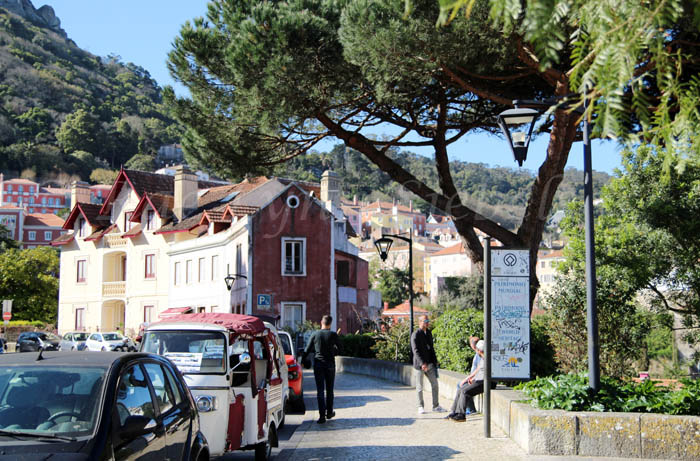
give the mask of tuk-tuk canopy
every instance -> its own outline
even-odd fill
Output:
[[[190,314],[180,314],[168,318],[166,323],[179,322],[203,323],[223,326],[229,330],[239,335],[245,335],[256,336],[264,332],[266,328],[262,320],[256,317],[246,315],[229,313],[192,313]]]

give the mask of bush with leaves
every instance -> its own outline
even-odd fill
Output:
[[[437,305],[430,311],[435,315],[440,315],[447,310],[472,308],[473,309],[480,309],[483,305],[483,274],[478,273],[465,277],[446,277],[444,281],[445,285],[438,298]]]
[[[476,336],[483,337],[484,326],[484,316],[482,311],[475,309],[453,309],[445,312],[435,320],[432,331],[435,345],[435,350],[439,365],[442,368],[458,372],[468,373],[474,356],[474,352],[469,345],[469,336]]]
[[[680,380],[682,387],[676,390],[656,385],[652,380],[646,380],[639,383],[622,381],[614,378],[601,377],[601,388],[597,394],[593,393],[588,386],[588,378],[586,373],[578,373],[537,379],[520,385],[515,388],[523,391],[531,400],[533,406],[544,409],[556,409],[572,411],[663,413],[675,415],[700,415],[700,380]]]
[[[393,325],[385,325],[385,328],[380,332],[375,334],[374,337],[376,342],[372,349],[375,353],[377,359],[383,360],[400,362],[409,364],[411,355],[410,350],[410,343],[409,326],[408,322],[401,322]]]
[[[545,314],[534,317],[531,321],[530,340],[531,358],[530,356],[531,372],[532,377],[540,377],[552,375],[557,372],[557,363],[555,357],[555,350],[551,342],[551,336],[550,332],[551,326],[551,319],[549,315]]]
[[[344,356],[363,358],[375,358],[376,355],[372,348],[375,345],[376,341],[372,334],[348,334],[344,335],[340,335],[339,337],[341,353]]]

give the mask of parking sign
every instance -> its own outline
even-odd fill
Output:
[[[268,309],[271,307],[272,303],[272,298],[270,294],[258,294],[257,297],[257,307],[261,308]]]

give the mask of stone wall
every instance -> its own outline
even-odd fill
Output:
[[[559,410],[541,410],[528,405],[524,393],[506,388],[499,388],[491,392],[491,422],[499,428],[529,454],[548,455],[688,460],[700,460],[700,416],[675,416],[658,414],[582,412],[570,412]],[[366,375],[415,387],[412,366],[393,362],[345,357],[336,357],[336,371]],[[443,407],[449,407],[453,398],[457,382],[464,378],[464,374],[439,369],[440,393]],[[477,400],[477,409],[481,401]]]

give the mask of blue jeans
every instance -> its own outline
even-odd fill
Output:
[[[315,360],[314,363],[314,375],[316,384],[318,409],[321,417],[324,418],[328,415],[332,414],[333,410],[334,391],[333,393],[335,374],[335,363],[330,364]]]

